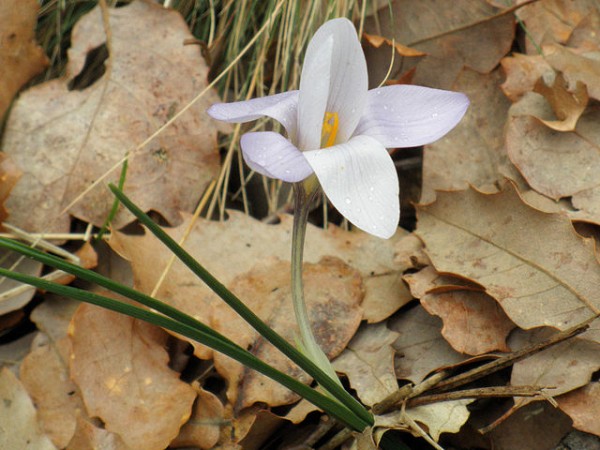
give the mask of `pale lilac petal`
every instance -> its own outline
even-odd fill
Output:
[[[250,168],[259,173],[269,177],[279,179],[288,182],[297,182],[303,180],[314,172],[301,151],[296,148],[292,143],[280,134],[273,132],[253,132],[242,135],[240,142],[244,159]]]
[[[332,55],[334,42],[332,36],[326,36],[322,40],[318,32],[309,44],[306,54],[300,81],[300,87],[298,103],[298,129],[296,142],[300,150],[312,150],[320,148],[322,125],[326,109],[329,92]]]
[[[390,238],[397,229],[399,218],[399,184],[394,164],[386,149],[376,140],[367,136],[355,136],[346,143],[320,150],[304,152],[306,158],[316,174],[325,193],[334,206],[354,225],[373,235],[384,238]]]
[[[291,138],[296,134],[297,115],[299,91],[295,90],[269,96],[257,98],[246,101],[214,104],[206,111],[212,118],[223,121],[233,123],[242,123],[252,121],[265,116],[273,118],[282,124]]]
[[[369,91],[368,100],[364,113],[354,134],[371,136],[388,148],[420,146],[431,143],[442,137],[457,125],[464,115],[469,105],[469,100],[464,94],[418,86],[405,85],[383,87]]]
[[[325,112],[337,113],[339,126],[336,142],[344,142],[351,137],[359,121],[367,100],[368,84],[368,76],[365,58],[353,24],[348,19],[338,18],[327,22],[318,29],[308,46],[301,78],[299,106],[301,111],[307,105],[307,120],[300,116],[299,125],[299,134],[303,135],[299,148],[303,150],[313,150],[319,148],[321,133],[321,127]],[[329,70],[320,59],[326,56],[330,51]],[[319,122],[318,126],[313,125],[312,121]]]

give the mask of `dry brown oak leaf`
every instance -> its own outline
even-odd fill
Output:
[[[114,198],[102,183],[66,212],[62,212],[74,199],[185,106],[206,87],[208,69],[197,46],[184,45],[185,40],[192,37],[183,19],[177,12],[163,8],[153,2],[140,0],[120,8],[107,10],[110,30],[108,42],[100,7],[96,7],[74,26],[65,76],[36,86],[21,95],[10,114],[4,137],[3,150],[10,155],[23,172],[7,203],[12,223],[30,231],[67,232],[71,215],[97,225],[104,223]],[[156,210],[171,223],[179,223],[181,210],[192,210],[210,179],[217,173],[219,163],[216,145],[216,127],[205,113],[207,106],[217,100],[216,93],[209,91],[172,125],[130,158],[125,191],[143,210]],[[88,58],[98,57],[107,48],[110,54],[104,63],[102,75],[88,86],[79,81],[91,76],[86,67]],[[131,216],[121,209],[113,223],[117,228],[131,220]],[[118,167],[106,180],[115,182],[119,176]]]
[[[89,417],[99,417],[105,425],[105,429],[119,435],[125,444],[133,450],[164,450],[179,433],[180,428],[190,417],[196,393],[190,385],[181,381],[178,374],[168,367],[169,360],[165,347],[168,336],[163,330],[138,320],[90,305],[82,304],[75,314],[71,323],[70,336],[72,343],[72,354],[70,364],[71,378],[79,388]]]
[[[501,10],[493,7],[484,0],[461,0],[450,2],[439,0],[399,0],[392,3],[393,21],[388,13],[379,14],[378,20],[369,17],[365,24],[365,30],[389,38],[394,38],[396,42],[427,53],[417,64],[414,83],[444,89],[451,89],[463,67],[468,67],[482,74],[491,72],[497,65],[501,58],[507,54],[512,46],[514,35],[514,17],[510,14],[496,16]],[[376,86],[384,79],[389,67],[391,54],[389,48],[375,49],[367,48],[366,52],[369,62],[369,78]],[[396,58],[391,75],[395,79],[398,69],[407,70],[407,59]]]
[[[526,329],[543,326],[565,329],[585,321],[600,311],[600,266],[594,251],[594,242],[578,235],[567,217],[561,214],[540,212],[524,203],[511,183],[502,192],[495,194],[484,194],[473,189],[456,192],[438,192],[436,203],[417,206],[418,217],[417,233],[425,243],[426,251],[437,270],[472,280],[485,288],[487,293],[498,301],[511,320],[520,327]],[[596,320],[584,337],[600,342],[600,334]]]
[[[40,73],[49,64],[43,50],[35,41],[35,29],[39,4],[36,0],[3,0],[0,4],[0,87],[0,120],[2,120],[14,96],[22,86],[34,76]]]

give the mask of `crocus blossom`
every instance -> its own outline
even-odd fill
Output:
[[[399,184],[396,170],[387,148],[422,146],[437,140],[451,130],[462,118],[469,104],[465,94],[409,85],[395,85],[369,90],[366,61],[353,24],[348,19],[338,18],[327,22],[319,28],[308,45],[298,90],[240,102],[215,104],[207,111],[213,118],[228,122],[243,123],[265,116],[275,119],[285,127],[287,137],[270,131],[245,133],[241,139],[242,152],[247,165],[258,173],[288,182],[300,182],[315,173],[323,190],[331,202],[351,223],[369,233],[387,239],[395,233],[399,219]]]

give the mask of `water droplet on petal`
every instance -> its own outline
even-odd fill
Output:
[[[288,169],[286,169],[285,172],[286,174],[290,174],[292,172]]]
[[[383,105],[383,109],[386,110],[388,110],[388,106],[387,105]]]
[[[362,209],[361,208],[357,208],[356,212],[359,213],[363,212],[362,211]]]
[[[432,113],[431,116],[432,118],[436,118],[438,115],[438,113],[436,112]]]
[[[372,226],[371,224],[371,228],[372,230],[376,230],[377,228],[377,226],[373,224]]]
[[[351,199],[348,197],[347,196],[345,200],[346,204],[351,204]]]
[[[374,192],[375,189],[372,185],[369,189],[370,192]]]

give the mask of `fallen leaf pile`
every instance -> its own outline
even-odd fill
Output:
[[[410,83],[465,92],[472,103],[463,121],[445,138],[424,148],[421,195],[417,202],[415,231],[400,230],[388,241],[333,225],[325,229],[309,224],[304,255],[305,296],[316,338],[353,394],[376,413],[375,424],[343,448],[373,449],[390,429],[412,434],[435,448],[502,450],[551,450],[575,430],[599,437],[600,391],[600,251],[600,5],[594,0],[495,0],[423,1],[397,0],[370,4],[362,35],[372,85]],[[64,76],[16,92],[48,64],[34,37],[37,2],[7,1],[0,8],[0,117],[7,112],[1,141],[0,182],[0,220],[31,232],[68,232],[74,224],[102,225],[113,203],[105,182],[118,180],[121,160],[130,154],[125,191],[142,209],[160,215],[169,234],[213,274],[290,343],[298,338],[289,289],[292,217],[282,213],[269,223],[230,209],[222,222],[190,215],[219,168],[218,127],[204,112],[219,97],[213,89],[191,103],[208,85],[208,67],[185,22],[180,14],[148,0],[138,0],[117,8],[96,6],[74,25]],[[29,315],[36,332],[0,345],[0,448],[148,450],[171,448],[293,448],[323,444],[317,408],[271,380],[206,347],[140,321],[42,292],[32,304],[33,288],[13,293],[14,285],[4,280],[0,292],[0,332]],[[172,305],[214,328],[274,367],[309,385],[313,380],[268,343],[177,260],[171,266],[171,254],[149,231],[129,225],[133,217],[120,209],[107,242],[94,244],[99,271]],[[42,267],[8,253],[1,265],[40,275]],[[586,331],[540,351],[532,351],[586,321]],[[501,369],[477,375],[479,369],[508,361]],[[164,130],[160,129],[188,104],[190,108]],[[387,402],[401,392],[403,396],[389,407]],[[462,385],[460,376],[474,376]]]

